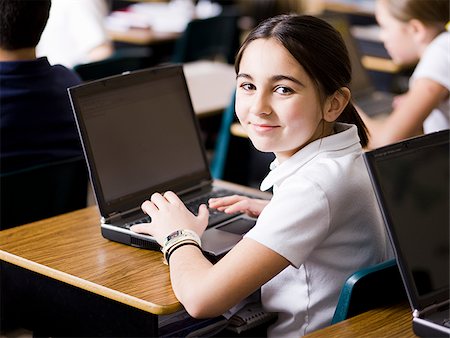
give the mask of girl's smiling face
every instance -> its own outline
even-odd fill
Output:
[[[236,113],[242,125],[255,147],[259,150],[265,152],[274,152],[277,158],[281,163],[309,143],[323,136],[324,130],[322,123],[322,109],[317,88],[303,68],[289,52],[274,38],[254,40],[248,45],[242,56],[237,77],[236,106]]]

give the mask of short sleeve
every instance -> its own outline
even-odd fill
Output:
[[[450,90],[450,34],[444,32],[443,35],[436,38],[434,42],[429,45],[413,73],[411,80],[413,81],[420,78],[427,78],[437,82],[449,90]]]
[[[314,249],[318,245],[326,238],[329,230],[330,218],[329,204],[325,193],[317,183],[301,177],[297,177],[293,176],[285,180],[259,217],[255,227],[247,233],[246,237],[253,239],[273,250],[289,260],[291,264],[298,268],[307,259],[309,255]]]

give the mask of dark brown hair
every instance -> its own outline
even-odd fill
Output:
[[[248,45],[253,41],[261,38],[265,39],[272,38],[280,42],[303,67],[316,86],[320,97],[323,101],[342,87],[349,87],[351,79],[351,64],[345,44],[340,34],[329,24],[323,20],[312,16],[291,14],[275,16],[264,21],[255,28],[246,38],[236,56],[235,69],[238,74],[241,58]],[[350,101],[336,121],[357,125],[361,146],[365,147],[368,142],[368,130],[353,105]]]
[[[0,48],[7,50],[14,50],[26,48],[34,48],[38,43],[48,19],[51,2],[50,0],[29,1],[21,0],[0,0]]]

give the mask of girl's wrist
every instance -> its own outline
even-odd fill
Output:
[[[197,242],[191,241],[189,240],[185,240],[173,246],[168,250],[164,256],[165,262],[168,266],[170,263],[170,258],[175,251],[176,251],[180,248],[186,246],[194,246],[198,248],[201,252],[201,248]]]
[[[201,240],[197,233],[191,230],[187,229],[183,229],[181,230],[177,230],[169,234],[163,241],[161,248],[164,258],[164,263],[167,264],[171,254],[178,248],[185,245],[194,245],[201,249]]]

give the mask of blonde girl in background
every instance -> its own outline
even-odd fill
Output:
[[[449,19],[449,0],[377,0],[376,7],[376,18],[381,28],[381,38],[393,61],[398,64],[413,64],[418,62],[410,79],[408,91],[394,100],[393,110],[386,119],[380,120],[370,118],[362,114],[363,119],[370,132],[369,148],[375,148],[413,136],[449,128],[450,110],[450,34],[446,29]]]

